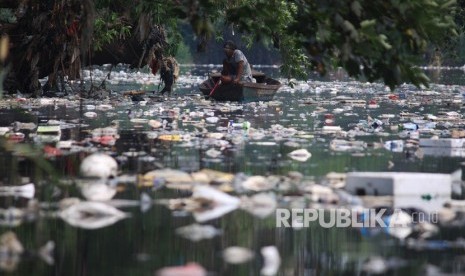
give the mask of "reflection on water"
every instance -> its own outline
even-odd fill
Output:
[[[1,110],[0,126],[8,126],[14,121],[39,123],[40,118],[62,120],[62,140],[81,141],[74,146],[81,150],[49,159],[60,181],[58,185],[49,179],[40,164],[22,156],[3,152],[0,157],[0,174],[3,185],[21,184],[26,177],[37,185],[37,200],[53,203],[62,198],[81,195],[70,179],[78,175],[78,167],[84,156],[96,149],[110,153],[118,161],[120,174],[134,175],[161,168],[171,168],[193,173],[205,168],[249,175],[286,175],[290,172],[298,172],[318,183],[328,172],[388,171],[451,173],[459,168],[464,157],[460,149],[426,148],[420,153],[417,148],[405,148],[401,152],[390,151],[383,147],[385,141],[400,139],[401,131],[391,131],[388,126],[398,126],[411,120],[400,116],[400,112],[420,115],[449,110],[461,112],[462,106],[449,101],[451,97],[462,96],[463,86],[433,85],[430,91],[449,94],[445,97],[427,94],[419,95],[418,89],[406,85],[393,92],[396,97],[408,99],[403,103],[387,99],[389,93],[383,85],[358,83],[350,80],[340,72],[329,76],[327,80],[344,80],[332,82],[321,80],[299,82],[296,88],[285,87],[279,91],[273,103],[251,103],[246,105],[231,103],[210,103],[197,96],[197,85],[215,66],[205,67],[184,67],[174,95],[162,101],[153,100],[144,105],[121,99],[106,103],[85,101],[83,111],[79,105],[63,105],[59,103],[23,109]],[[154,205],[145,213],[135,206],[123,210],[131,215],[107,227],[94,230],[75,228],[54,216],[24,216],[21,225],[4,226],[4,231],[12,227],[28,252],[16,269],[17,275],[151,275],[160,268],[196,262],[217,275],[259,275],[264,262],[260,250],[265,246],[276,245],[281,257],[280,275],[349,275],[376,272],[377,262],[384,266],[383,272],[409,275],[442,272],[464,273],[463,248],[453,249],[449,246],[435,247],[432,241],[426,245],[431,249],[417,251],[405,245],[406,241],[395,239],[384,233],[367,233],[358,229],[324,228],[315,223],[304,229],[276,228],[274,214],[261,220],[241,208],[206,223],[221,231],[210,239],[193,241],[176,234],[176,229],[197,222],[190,213],[179,211],[173,212],[161,205]],[[386,118],[382,114],[393,114],[382,132],[351,136],[354,140],[366,142],[359,150],[334,150],[329,146],[335,136],[322,133],[323,126],[340,126],[345,131],[374,130],[366,123],[373,118]],[[154,200],[190,196],[186,191],[151,188],[142,189],[131,183],[116,198],[137,200],[144,189]],[[222,257],[222,251],[232,245],[252,249],[255,258],[243,264],[227,264]],[[93,130],[118,124],[118,138],[113,145],[99,144],[88,140]],[[141,83],[128,83],[115,77],[107,86],[116,91],[135,89],[155,89],[158,84],[153,78]],[[55,263],[51,266],[36,256],[37,249],[49,240],[55,241]],[[463,237],[463,227],[452,227],[441,230],[432,240],[455,241]],[[344,105],[334,99],[337,95],[379,103],[379,108]],[[441,72],[440,83],[463,85],[463,70]],[[20,197],[1,198],[1,208],[27,208],[29,201]],[[290,158],[288,154],[296,149],[306,149],[312,156],[303,162]],[[166,133],[154,132],[143,118],[159,120]],[[229,120],[250,123],[251,129],[228,129]],[[272,76],[279,77],[277,68],[256,67]],[[97,109],[100,104],[111,104],[114,108],[110,110]],[[222,139],[209,138],[206,133],[221,133]],[[292,191],[288,197],[279,197],[283,204],[292,201]],[[96,112],[96,119],[82,116],[87,111]],[[218,123],[208,123],[207,117],[218,117]],[[421,208],[422,200],[416,199],[415,207]],[[24,131],[27,141],[31,140],[28,131]],[[445,130],[449,126],[440,126],[438,130]],[[4,260],[0,255],[0,270]],[[318,104],[309,104],[311,99]]]

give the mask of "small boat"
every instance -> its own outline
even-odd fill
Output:
[[[256,83],[248,83],[248,82],[236,84],[219,84],[221,73],[212,73],[209,78],[200,84],[199,88],[206,97],[219,101],[236,101],[243,102],[264,101],[268,101],[272,100],[277,91],[281,87],[281,83],[275,79],[269,78],[262,72],[254,71],[252,73],[253,78],[256,79]]]

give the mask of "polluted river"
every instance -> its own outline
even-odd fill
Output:
[[[0,101],[0,203],[0,270],[15,275],[363,275],[371,274],[422,275],[457,275],[465,273],[465,201],[462,168],[465,157],[465,120],[462,113],[465,100],[465,81],[463,68],[427,72],[434,81],[428,88],[405,84],[392,91],[382,84],[356,81],[339,74],[302,81],[283,79],[276,66],[258,66],[254,68],[281,81],[282,85],[272,101],[244,103],[211,101],[200,94],[198,86],[218,65],[183,65],[172,95],[150,92],[160,90],[159,79],[145,70],[135,71],[118,64],[108,80],[109,66],[94,67],[83,72],[84,81],[66,84],[64,93],[58,97],[34,99],[16,95],[5,95]],[[104,82],[108,95],[99,100],[78,97],[79,86],[89,90],[91,82],[97,87]],[[147,91],[135,99],[128,91]]]

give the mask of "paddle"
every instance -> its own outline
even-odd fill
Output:
[[[220,80],[218,80],[215,84],[215,85],[212,89],[208,96],[209,97],[211,97],[220,83]]]

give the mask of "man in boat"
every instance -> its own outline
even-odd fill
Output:
[[[237,84],[241,82],[254,82],[252,75],[252,71],[250,65],[242,51],[238,49],[234,42],[230,41],[226,41],[224,45],[224,50],[226,57],[223,61],[223,68],[221,74],[221,83],[226,84],[230,83]]]

